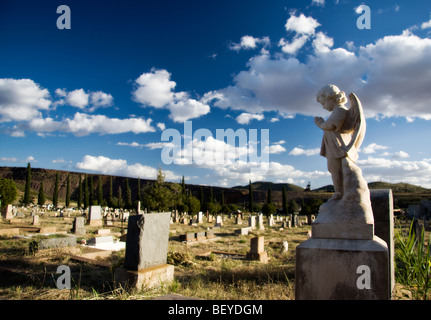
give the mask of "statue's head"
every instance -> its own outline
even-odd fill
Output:
[[[330,84],[319,90],[316,100],[323,105],[325,105],[325,103],[330,102],[334,103],[338,105],[342,105],[346,103],[347,102],[347,98],[344,92],[340,90],[337,86]]]

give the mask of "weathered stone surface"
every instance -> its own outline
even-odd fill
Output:
[[[66,237],[62,238],[56,238],[42,239],[38,241],[38,248],[41,249],[47,249],[60,248],[74,246],[76,245],[76,238],[74,237]]]
[[[382,239],[375,236],[373,240],[341,239],[322,239],[313,237],[300,244],[296,249],[296,268],[295,281],[296,299],[301,300],[384,300],[390,299],[388,254],[387,245]],[[357,272],[362,265],[369,268],[370,289],[358,287],[358,282],[363,275]]]
[[[168,248],[170,223],[170,212],[165,212],[161,213],[152,213],[140,215],[130,216],[128,222],[127,242],[126,247],[125,263],[124,265],[126,269],[133,270],[139,270],[166,264]]]
[[[146,269],[135,271],[128,270],[123,267],[117,268],[115,271],[115,282],[122,284],[123,288],[128,287],[133,288],[139,290],[149,290],[163,285],[167,285],[173,281],[174,275],[174,266],[166,264],[146,268]]]
[[[388,247],[389,255],[389,267],[391,287],[391,292],[393,291],[395,284],[395,270],[394,253],[395,249],[394,242],[394,223],[393,200],[392,189],[376,189],[374,190],[370,190],[370,196],[374,219],[374,229],[375,235],[385,241]]]

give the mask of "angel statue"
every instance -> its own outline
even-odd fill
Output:
[[[325,215],[320,214],[331,210],[331,220],[337,219],[337,223],[341,220],[350,221],[353,215],[355,219],[360,219],[364,222],[373,224],[373,218],[368,187],[367,183],[362,176],[362,171],[356,164],[358,157],[358,151],[364,139],[366,128],[366,124],[361,103],[356,95],[352,92],[349,96],[351,107],[346,108],[347,99],[345,93],[336,86],[331,84],[324,87],[318,92],[316,101],[323,105],[323,108],[332,112],[326,121],[320,117],[314,117],[314,123],[324,131],[320,154],[327,158],[327,166],[332,178],[335,191],[333,196],[324,204],[320,207],[319,214],[320,217],[315,221],[318,223],[325,219]]]

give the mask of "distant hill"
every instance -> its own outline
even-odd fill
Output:
[[[431,193],[431,189],[429,189],[414,185],[406,183],[397,183],[377,182],[369,182],[368,186],[370,190],[375,189],[392,189],[393,193],[401,194],[416,193]],[[334,192],[334,188],[333,185],[328,185],[311,191],[315,192]]]
[[[286,191],[300,192],[304,191],[304,188],[300,187],[299,186],[287,183],[275,183],[269,182],[260,181],[256,182],[252,182],[251,184],[254,192],[255,191],[267,191],[270,186],[272,191],[282,191],[283,186],[286,187]],[[231,188],[234,189],[247,190],[248,192],[249,185],[244,185],[246,186],[237,186]]]

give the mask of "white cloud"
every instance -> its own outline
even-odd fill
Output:
[[[135,101],[145,105],[151,106],[157,108],[161,108],[165,106],[169,103],[174,101],[174,93],[171,91],[175,88],[176,84],[175,82],[170,80],[171,75],[168,71],[164,70],[159,70],[153,69],[148,73],[144,73],[138,77],[135,81],[137,88],[133,92],[133,97]]]
[[[376,153],[377,150],[385,150],[389,148],[387,146],[379,145],[375,143],[372,143],[367,146],[362,148],[360,151],[361,152],[365,154],[367,154]]]
[[[82,89],[77,89],[72,91],[68,93],[66,99],[66,103],[74,107],[81,108],[79,109],[83,109],[88,106],[89,100],[89,94],[88,94],[81,88]]]
[[[421,29],[424,29],[431,28],[431,18],[429,21],[425,22],[424,21],[421,25]]]
[[[403,151],[397,151],[399,152],[395,152],[393,155],[393,158],[403,159],[408,158],[410,157],[408,153]]]
[[[166,127],[164,123],[157,123],[157,127],[162,131],[166,129]]]
[[[115,175],[136,178],[150,179],[155,180],[157,177],[158,169],[137,163],[133,164],[128,164],[126,160],[122,159],[112,159],[102,156],[97,156],[85,155],[82,160],[76,164],[76,168],[109,175]],[[180,179],[180,177],[171,171],[167,170],[163,170],[166,180],[171,181]]]
[[[419,37],[407,31],[400,35],[386,36],[373,43],[357,48],[354,52],[341,48],[332,48],[332,40],[321,32],[314,35],[314,49],[303,63],[293,56],[286,57],[279,54],[257,54],[249,60],[245,69],[234,76],[233,85],[209,92],[204,95],[205,100],[221,108],[230,108],[234,110],[243,110],[249,113],[261,113],[265,111],[277,111],[288,116],[297,114],[329,116],[315,100],[316,94],[323,85],[330,83],[338,84],[345,93],[355,92],[362,103],[366,117],[404,117],[409,120],[417,118],[431,120],[431,110],[428,103],[431,99],[431,78],[428,73],[431,68],[431,39]],[[307,32],[315,32],[312,27]]]
[[[167,108],[170,112],[169,117],[175,122],[183,122],[190,119],[197,118],[210,112],[210,107],[205,103],[191,98],[187,92],[174,92],[176,84],[175,82],[170,80],[171,74],[165,70],[157,70],[153,68],[150,73],[143,73],[139,78],[135,80],[136,87],[132,94],[135,101],[144,105],[159,108]]]
[[[0,157],[0,162],[17,162],[18,160],[17,158],[13,157]]]
[[[148,143],[142,146],[146,147],[151,150],[160,149],[164,148],[162,147],[168,146],[172,147],[175,146],[171,143],[165,142],[157,142],[153,143]]]
[[[105,93],[101,91],[95,91],[97,92],[92,92],[90,96],[90,101],[92,105],[94,108],[103,107],[108,107],[112,105],[113,103],[113,99],[112,95]]]
[[[77,136],[84,136],[92,133],[109,134],[115,134],[129,132],[137,133],[154,132],[155,130],[151,125],[152,119],[132,118],[125,119],[109,118],[103,115],[90,115],[82,113],[75,113],[74,118],[67,118],[61,121],[56,121],[51,118],[36,118],[21,124],[18,127],[24,130],[30,130],[38,132],[52,132],[56,131],[72,133]]]
[[[324,6],[325,4],[325,0],[312,0],[312,5],[320,6]]]
[[[49,92],[47,89],[43,89],[31,79],[13,79],[5,78],[0,80],[0,122],[21,121],[26,121],[41,115],[40,110],[48,110],[51,104]]]
[[[264,116],[260,114],[243,113],[236,117],[236,121],[240,124],[249,124],[252,119],[260,121],[264,119]]]
[[[331,47],[335,44],[334,43],[333,38],[329,37],[322,32],[318,32],[316,35],[314,40],[313,41],[313,46],[315,50],[316,53],[323,52],[329,52]]]
[[[299,17],[292,15],[290,16],[285,25],[286,32],[287,31],[293,31],[297,33],[302,34],[311,35],[315,33],[315,29],[321,25],[315,19],[311,17],[307,17],[303,14],[301,13]]]
[[[286,151],[286,149],[279,144],[276,144],[268,146],[264,149],[264,152],[268,152],[270,154],[278,154]]]
[[[289,154],[290,155],[295,156],[299,156],[303,155],[310,156],[316,155],[320,153],[320,148],[309,149],[305,149],[298,147],[296,147],[290,151]]]
[[[53,164],[62,163],[66,163],[66,161],[62,158],[58,158],[60,159],[56,159],[51,161]]]
[[[102,107],[107,107],[112,106],[113,102],[113,96],[104,92],[100,91],[91,92],[86,92],[81,88],[68,92],[64,89],[56,89],[55,92],[57,96],[62,97],[62,99],[55,101],[54,104],[55,106],[67,104],[73,107],[76,107],[85,111],[92,112],[96,109]]]
[[[288,42],[283,38],[280,40],[279,45],[284,53],[295,55],[305,44],[309,38],[306,34],[301,36],[295,36],[293,40],[290,42]]]
[[[140,144],[136,142],[127,143],[125,142],[119,142],[115,145],[126,146],[128,146],[137,148],[141,148],[145,145]]]
[[[246,35],[241,38],[240,43],[233,43],[228,47],[232,50],[238,51],[242,49],[247,50],[252,49],[256,49],[259,45],[268,46],[270,42],[270,41],[269,37],[256,38],[252,36]]]
[[[24,162],[28,162],[35,161],[35,158],[33,156],[29,156],[25,158],[27,159],[24,160]]]
[[[400,182],[404,182],[422,186],[427,188],[431,188],[431,159],[425,159],[418,161],[394,160],[379,158],[369,157],[366,159],[357,161],[363,172],[364,177],[368,182],[379,181],[385,181],[395,183]]]

